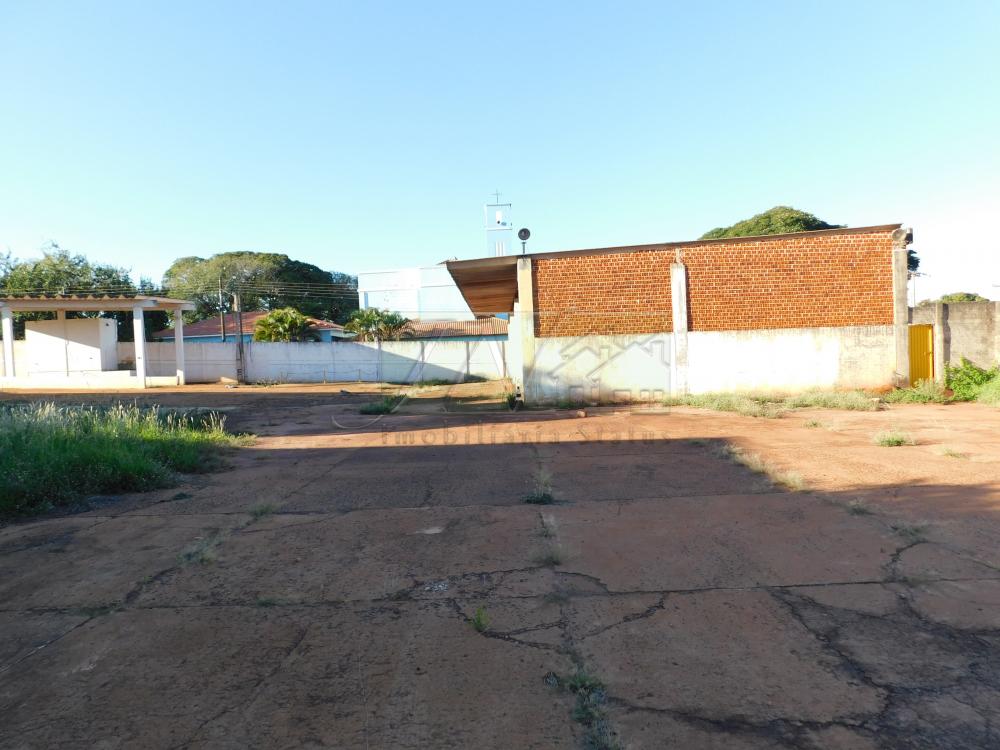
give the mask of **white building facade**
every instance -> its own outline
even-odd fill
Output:
[[[474,316],[445,264],[390,270],[362,272],[358,274],[359,305],[361,309],[380,308],[399,313],[411,319],[432,320],[473,320]]]

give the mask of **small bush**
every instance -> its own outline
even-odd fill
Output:
[[[981,386],[977,394],[976,400],[981,403],[992,406],[1000,406],[1000,378],[996,378]]]
[[[867,504],[862,499],[854,499],[848,503],[848,512],[852,515],[871,515],[873,512]]]
[[[932,380],[924,380],[909,388],[897,389],[886,394],[881,398],[888,403],[948,403],[949,399],[942,385]]]
[[[915,442],[912,437],[905,433],[900,432],[896,430],[889,430],[877,434],[874,439],[875,444],[881,447],[894,447],[915,445]]]
[[[507,393],[504,398],[506,404],[508,408],[513,411],[517,408],[518,402],[517,397],[515,393]]]
[[[952,399],[959,401],[968,401],[975,400],[983,386],[996,379],[1000,371],[997,367],[987,370],[976,365],[964,357],[962,357],[959,365],[955,366],[950,365],[946,366],[946,379],[947,387],[953,391]]]
[[[403,400],[403,396],[385,396],[378,401],[365,404],[360,408],[360,413],[367,415],[391,414]]]

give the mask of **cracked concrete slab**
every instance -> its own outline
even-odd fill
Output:
[[[59,519],[53,525],[43,522],[44,531],[40,534],[28,533],[32,543],[18,547],[13,543],[10,552],[0,555],[0,610],[40,608],[104,607],[120,604],[146,580],[179,565],[178,556],[191,545],[213,533],[223,534],[246,522],[247,517],[208,514],[169,517],[149,516],[110,518],[96,524],[91,518],[81,527],[67,531],[67,519]],[[16,538],[16,529],[33,530],[33,526],[14,526],[4,531]]]
[[[673,711],[713,720],[740,719],[759,723],[779,719],[830,722],[877,713],[884,706],[885,692],[860,680],[844,668],[843,660],[833,653],[766,591],[721,592],[668,595],[662,608],[581,641],[580,650],[617,699],[637,708]]]
[[[549,512],[557,522],[565,559],[562,568],[599,578],[613,591],[650,591],[862,581],[878,581],[884,577],[883,567],[899,543],[889,531],[808,494],[765,494],[634,501],[626,504],[592,504],[553,508]]]

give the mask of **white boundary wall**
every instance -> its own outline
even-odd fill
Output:
[[[864,388],[891,385],[895,368],[895,342],[893,326],[859,326],[853,327],[788,329],[719,332],[686,332],[687,358],[676,357],[677,338],[673,333],[615,336],[543,337],[534,338],[534,362],[525,364],[525,397],[530,403],[564,399],[609,401],[616,400],[657,401],[671,394],[752,391],[795,393],[814,388]]]
[[[457,382],[469,377],[492,380],[506,377],[506,341],[458,341],[416,340],[375,343],[349,342],[317,343],[248,343],[245,347],[245,379],[250,382],[344,382],[348,381],[401,382],[441,379]],[[237,377],[238,351],[235,343],[191,343],[185,342],[186,378],[188,383],[216,382]],[[175,374],[174,343],[147,343],[147,368],[150,376],[169,376]],[[128,342],[120,342],[118,346],[119,361],[130,362],[134,356],[134,345]]]

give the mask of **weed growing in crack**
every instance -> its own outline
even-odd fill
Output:
[[[926,532],[928,528],[928,524],[924,522],[911,523],[901,522],[897,522],[890,525],[890,528],[907,542],[912,543],[920,542],[926,540]]]
[[[552,491],[552,476],[550,472],[544,469],[539,469],[534,475],[535,486],[534,491],[523,498],[524,502],[530,504],[546,505],[553,504],[555,501]]]
[[[536,563],[543,566],[552,567],[560,565],[563,561],[563,557],[561,549],[557,545],[553,545],[534,559]]]
[[[907,434],[896,430],[888,430],[877,434],[874,438],[875,444],[881,447],[890,447],[911,446],[915,444],[914,439]]]
[[[949,448],[943,448],[941,451],[941,455],[946,457],[958,459],[969,459],[969,454],[957,451],[953,449]]]
[[[183,550],[178,557],[180,564],[187,565],[196,563],[204,565],[213,563],[218,559],[217,548],[221,541],[221,536],[218,531],[214,531],[200,538]]]
[[[606,689],[600,680],[581,669],[573,675],[565,678],[550,672],[544,679],[547,685],[572,693],[576,697],[571,715],[573,720],[585,727],[585,746],[593,750],[622,750],[614,730],[607,718],[604,707],[607,701]]]
[[[847,507],[848,511],[851,515],[870,515],[874,512],[862,499],[854,499],[848,503]]]
[[[471,623],[474,629],[478,632],[483,632],[488,629],[490,620],[484,607],[479,605],[471,619]]]
[[[276,512],[277,506],[271,503],[262,503],[252,507],[249,512],[253,521],[257,521]]]

